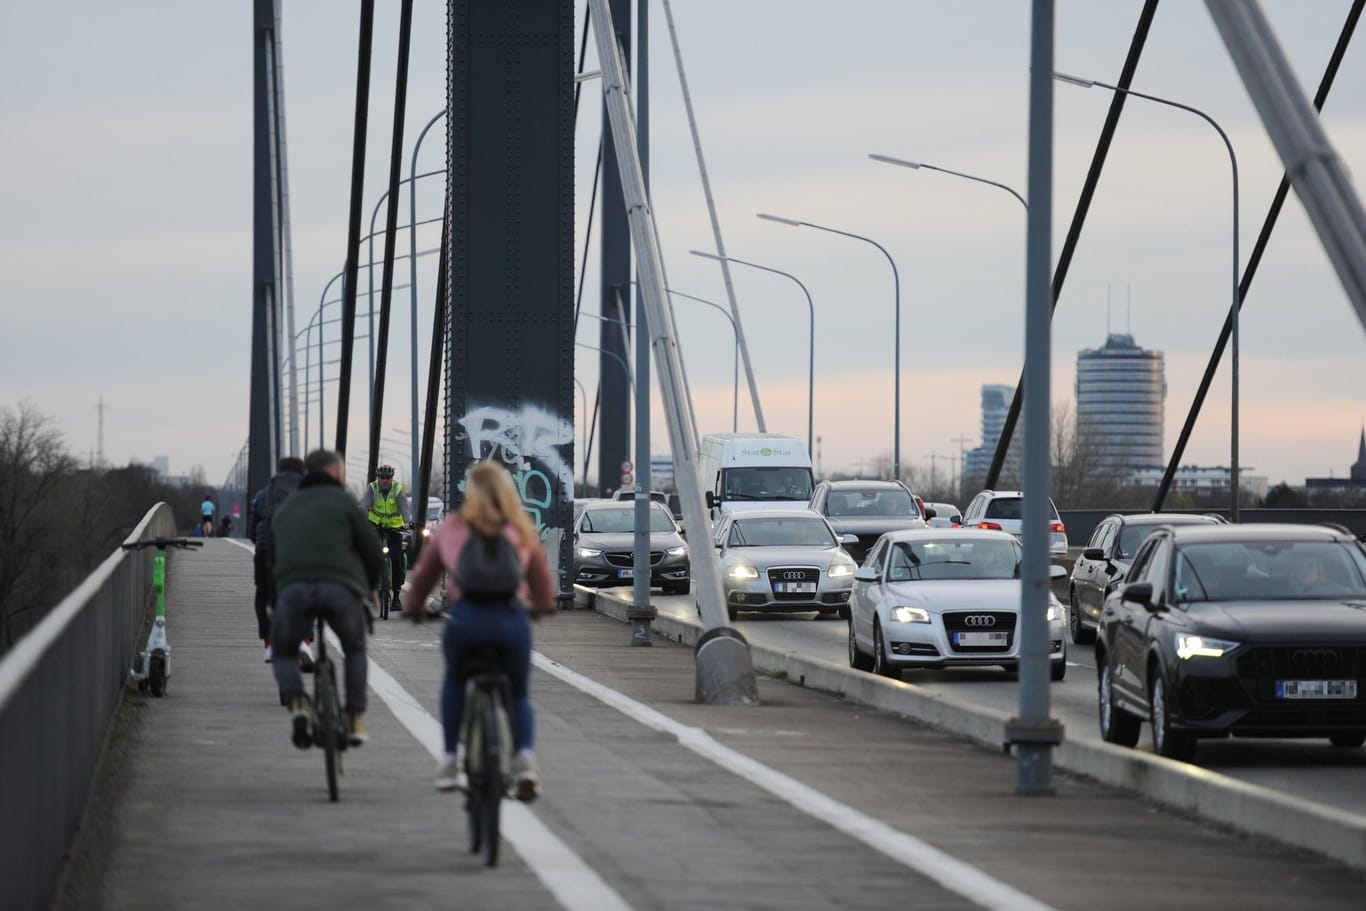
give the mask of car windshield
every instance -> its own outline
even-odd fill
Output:
[[[580,527],[582,533],[630,533],[635,531],[635,510],[634,506],[616,508],[587,510]],[[671,517],[658,507],[651,507],[650,512],[650,532],[669,532],[675,530]]]
[[[1012,579],[1018,576],[1021,551],[1020,545],[1012,540],[972,540],[962,541],[949,538],[940,540],[899,542],[894,545],[888,566],[888,582],[957,579],[976,580],[989,579]]]
[[[914,500],[909,493],[901,489],[890,489],[867,488],[863,489],[852,489],[831,490],[827,500],[827,513],[832,517],[918,517],[919,513]]]
[[[996,497],[988,503],[983,518],[992,519],[1019,520],[1023,518],[1023,497]],[[1051,521],[1059,521],[1058,514],[1055,506],[1050,499],[1050,511]]]
[[[731,546],[796,546],[831,547],[837,543],[825,522],[814,516],[809,518],[801,517],[756,517],[737,520],[733,525],[730,537]]]
[[[1179,602],[1234,600],[1261,600],[1366,598],[1366,557],[1359,547],[1338,542],[1260,540],[1245,542],[1193,543],[1180,547],[1177,552],[1174,582],[1174,598]]]
[[[1145,524],[1141,525],[1125,525],[1120,535],[1118,551],[1115,558],[1129,560],[1133,558],[1141,545],[1160,525],[1152,524]],[[1196,520],[1186,519],[1169,523],[1175,525],[1200,524]]]
[[[727,468],[724,473],[724,497],[730,500],[809,500],[812,492],[812,482],[809,467],[765,467]]]

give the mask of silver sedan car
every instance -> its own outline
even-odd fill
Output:
[[[729,618],[735,620],[739,611],[780,612],[818,612],[824,615],[845,615],[856,565],[841,545],[858,540],[854,535],[837,536],[822,515],[809,510],[766,510],[728,514],[720,521],[715,530],[714,543],[719,550],[723,585]]]
[[[1018,575],[1022,547],[1013,535],[1002,531],[930,528],[886,533],[875,543],[862,567],[857,570],[851,598],[848,637],[849,662],[852,667],[899,679],[903,669],[998,665],[1015,672],[1020,658],[1018,628],[1022,587]],[[1065,609],[1050,591],[1047,617],[1052,680],[1063,680],[1066,670]],[[1061,566],[1050,566],[1050,575],[1057,578],[1067,574]]]

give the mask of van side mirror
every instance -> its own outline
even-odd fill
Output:
[[[706,505],[710,509],[714,509],[717,505],[717,500],[714,492],[710,490],[705,492]]]

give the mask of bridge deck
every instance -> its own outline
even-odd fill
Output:
[[[1028,897],[1055,908],[1360,908],[1363,876],[1323,859],[1231,836],[1082,781],[1058,776],[1056,798],[1013,798],[1014,761],[903,720],[776,680],[761,679],[762,708],[730,709],[692,705],[692,652],[660,640],[654,649],[630,649],[625,627],[590,612],[565,612],[536,626],[536,647],[544,655],[634,701],[712,736],[695,750],[543,668],[532,673],[545,794],[529,811],[509,803],[502,866],[491,873],[465,852],[459,803],[429,787],[441,662],[437,626],[376,622],[367,745],[346,755],[340,804],[327,803],[320,754],[290,746],[287,720],[254,636],[250,553],[231,542],[213,539],[201,553],[174,553],[169,574],[169,632],[176,664],[166,699],[129,694],[121,711],[55,908],[309,907],[634,908],[1028,907]],[[958,859],[962,868],[934,855],[935,848]]]

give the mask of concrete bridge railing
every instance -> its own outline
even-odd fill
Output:
[[[47,908],[59,878],[68,846],[79,825],[115,708],[119,703],[150,607],[153,549],[130,552],[116,550],[0,661],[0,882],[6,909]],[[162,502],[151,509],[128,537],[127,542],[177,534],[171,507]]]

